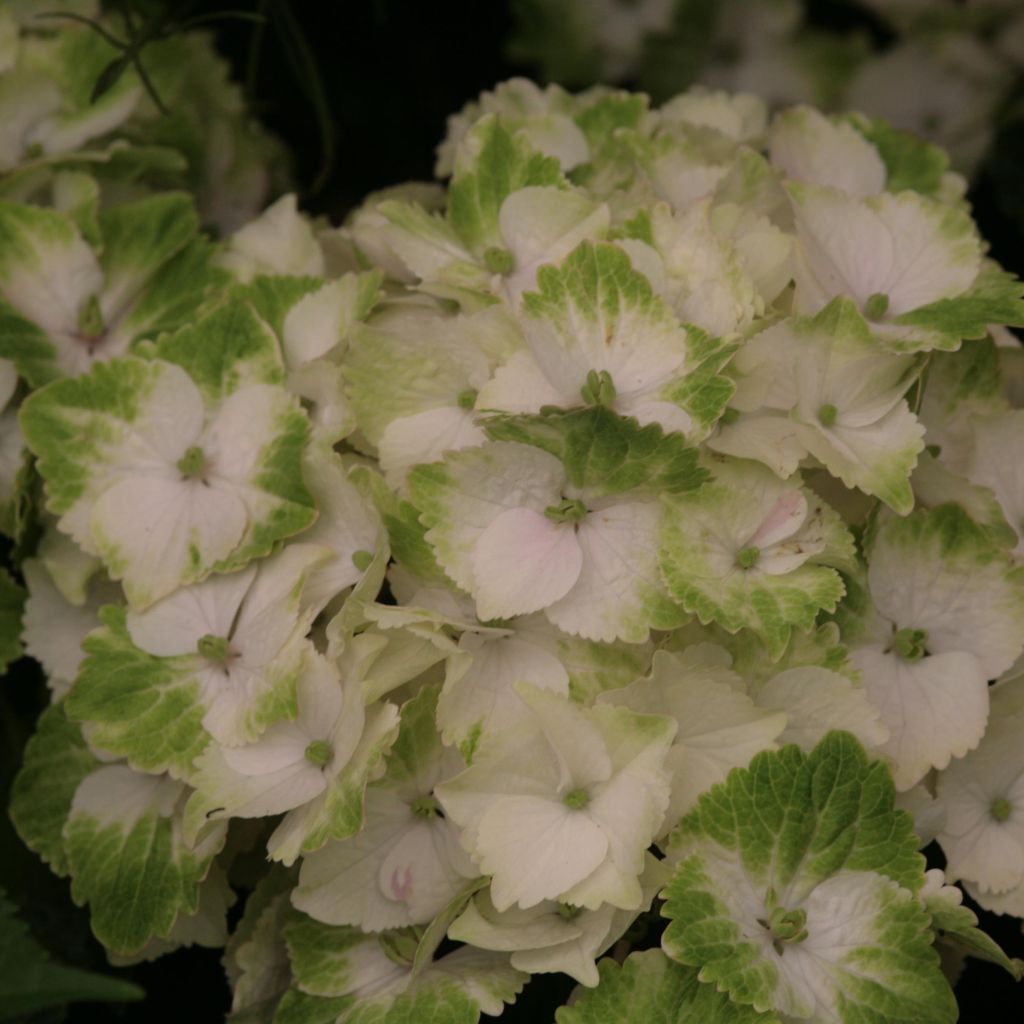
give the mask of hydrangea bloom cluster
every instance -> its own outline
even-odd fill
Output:
[[[542,70],[546,79],[569,84],[638,81],[657,95],[668,96],[695,82],[716,88],[751,91],[777,105],[812,103],[831,110],[862,109],[887,118],[896,126],[921,135],[949,150],[959,171],[971,172],[985,153],[1024,64],[1024,15],[1017,0],[860,0],[842,5],[835,24],[828,22],[829,10],[804,0],[723,0],[699,5],[681,0],[517,0],[514,6],[518,23],[509,46],[515,56]]]
[[[988,257],[943,153],[878,121],[793,107],[772,118],[754,96],[693,90],[654,110],[645,96],[598,88],[577,96],[513,80],[452,118],[438,158],[444,185],[416,184],[371,195],[340,229],[312,223],[287,196],[218,245],[199,237],[188,197],[170,193],[95,207],[85,221],[64,207],[0,202],[0,352],[28,452],[15,497],[37,472],[45,495],[25,576],[24,646],[47,668],[54,698],[29,746],[10,810],[22,838],[70,883],[116,963],[157,956],[184,945],[223,946],[238,1021],[464,1024],[501,1013],[534,974],[565,972],[582,990],[559,1024],[650,1019],[686,1010],[705,1021],[953,1022],[957,1008],[936,947],[971,952],[1019,973],[918,848],[937,837],[956,880],[987,908],[1024,914],[1024,476],[1021,348],[1003,325],[1024,325],[1022,286]],[[624,956],[660,918],[669,919],[659,948]],[[246,891],[245,912],[229,936],[226,911]]]

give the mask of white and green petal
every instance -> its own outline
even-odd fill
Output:
[[[706,340],[699,331],[685,329],[653,291],[647,279],[631,267],[629,256],[616,245],[582,243],[557,267],[543,267],[538,273],[538,291],[524,295],[520,320],[533,364],[523,354],[499,372],[480,394],[479,408],[506,411],[539,411],[544,404],[569,409],[585,405],[604,405],[624,416],[634,416],[643,424],[658,422],[667,430],[699,435],[716,418],[728,395],[727,381],[720,381],[717,408],[707,407],[717,367],[698,372],[706,356]],[[531,387],[534,381],[545,382],[541,388]]]
[[[651,674],[623,689],[603,692],[597,702],[626,707],[638,712],[667,714],[678,722],[678,732],[665,761],[672,773],[671,798],[662,831],[666,834],[712,785],[724,780],[733,767],[745,767],[758,751],[774,748],[787,723],[786,711],[757,706],[742,690],[742,681],[726,666],[707,663],[699,649],[689,649],[679,653],[660,651],[655,654]]]
[[[858,198],[876,195],[886,188],[886,167],[876,147],[848,122],[830,119],[809,106],[798,106],[783,111],[773,119],[770,135],[771,162],[791,180],[807,184],[831,187]]]
[[[1024,688],[1017,679],[994,686],[991,695],[992,710],[991,723],[977,748],[942,772],[937,781],[937,801],[945,813],[945,821],[937,836],[946,857],[949,877],[966,879],[978,893],[1005,896],[1008,907],[997,912],[1019,913],[1012,905],[1020,903],[1020,890],[1024,882],[1024,863],[1021,852],[1024,840],[1024,767],[1018,742],[1024,708]]]
[[[311,224],[298,210],[296,196],[290,193],[283,196],[261,213],[258,217],[235,232],[218,258],[219,264],[230,271],[235,278],[244,283],[261,274],[273,275],[324,276],[324,257]]]
[[[64,832],[73,896],[77,903],[90,903],[93,931],[113,952],[130,956],[141,950],[152,937],[167,938],[180,912],[195,913],[199,907],[199,887],[224,841],[227,826],[213,830],[201,845],[189,850],[180,836],[180,814],[188,791],[184,785],[164,776],[142,775],[122,765],[109,765],[98,768],[82,781],[75,793]],[[144,900],[136,898],[141,886],[150,896]]]
[[[971,219],[963,212],[912,192],[890,193],[859,199],[825,187],[789,184],[799,245],[797,252],[794,305],[799,313],[816,313],[837,296],[849,297],[872,323],[874,333],[897,349],[956,348],[962,335],[928,325],[914,326],[912,312],[963,296],[973,287],[982,268],[980,242]]]
[[[595,988],[556,1011],[556,1024],[606,1024],[633,1019],[670,1022],[692,1020],[708,1024],[771,1024],[779,1019],[775,1014],[761,1014],[751,1007],[735,1003],[713,985],[702,984],[697,971],[674,962],[659,949],[631,953],[621,965],[612,957],[603,958],[598,965],[599,977]]]

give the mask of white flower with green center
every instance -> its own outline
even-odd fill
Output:
[[[358,830],[362,820],[363,791],[397,732],[398,710],[388,703],[364,707],[361,684],[354,674],[342,679],[335,668],[321,656],[310,651],[306,656],[297,686],[295,720],[272,723],[254,743],[233,747],[210,744],[196,761],[196,771],[191,781],[196,790],[185,809],[184,836],[191,844],[216,821],[232,817],[261,818],[288,812],[268,841],[268,855],[287,864],[332,836],[339,839]],[[309,835],[317,825],[322,837]],[[317,819],[328,818],[327,828]]]
[[[342,595],[351,594],[353,586],[359,591],[368,590],[375,595],[380,586],[389,554],[387,535],[373,501],[374,490],[384,485],[372,468],[342,457],[332,450],[314,444],[304,453],[303,473],[318,509],[318,520],[302,536],[302,543],[328,549],[333,556],[315,568],[306,583],[304,598],[311,607],[332,609]]]
[[[757,755],[747,770],[738,770],[704,796],[672,836],[671,856],[679,863],[666,891],[663,912],[671,921],[662,938],[663,949],[674,960],[700,968],[700,976],[738,1002],[795,1019],[835,1022],[910,1020],[953,1022],[957,1009],[933,948],[930,918],[915,896],[924,884],[924,869],[908,815],[893,809],[893,790],[884,764],[869,761],[852,736],[833,732],[807,756],[794,746]]]
[[[659,496],[692,489],[704,477],[679,435],[664,436],[656,426],[639,429],[634,421],[622,421],[603,408],[576,413],[512,419],[489,423],[488,433],[503,439],[447,456],[443,462],[417,468],[410,476],[411,490],[439,563],[455,582],[474,597],[482,621],[543,611],[551,623],[566,632],[601,641],[644,642],[651,626],[667,628],[678,623],[681,613],[666,596],[658,575],[655,537],[663,514]]]
[[[813,318],[790,318],[755,335],[737,355],[730,368],[739,380],[727,414],[707,443],[718,452],[761,461],[781,476],[790,476],[805,458],[812,456],[849,487],[876,495],[901,514],[912,508],[913,497],[908,479],[924,446],[924,429],[910,410],[904,398],[921,368],[914,356],[884,353],[872,338],[867,325],[849,302],[837,299]]]
[[[453,899],[468,879],[477,877],[478,871],[459,844],[458,830],[442,812],[434,791],[439,782],[454,775],[463,765],[457,752],[443,747],[434,722],[437,688],[425,688],[402,708],[400,732],[389,753],[384,776],[366,789],[365,820],[361,831],[345,839],[336,839],[303,857],[298,886],[293,895],[293,904],[319,921],[356,926],[368,932],[427,923]]]
[[[988,322],[1017,321],[1021,318],[1020,284],[994,266],[983,264],[981,243],[973,222],[963,210],[943,204],[912,191],[858,198],[830,188],[792,183],[787,186],[792,201],[798,244],[795,274],[794,308],[797,313],[815,314],[840,295],[854,301],[878,339],[896,351],[958,348],[962,339],[984,337]]]
[[[647,278],[633,269],[628,254],[617,245],[582,243],[560,265],[542,268],[538,275],[538,291],[525,294],[519,319],[528,348],[514,355],[481,390],[477,404],[480,409],[533,414],[548,406],[570,409],[585,406],[601,406],[646,425],[654,422],[698,441],[717,418],[732,389],[729,381],[716,373],[729,354],[700,331],[684,327],[651,288]]]
[[[4,201],[0,203],[0,309],[5,314],[0,335],[0,355],[13,361],[28,382],[36,387],[55,378],[86,373],[96,362],[124,355],[138,339],[177,328],[192,320],[209,289],[221,282],[224,276],[209,266],[209,244],[197,238],[198,223],[192,200],[183,193],[167,193],[106,209],[97,215],[95,234],[85,238],[71,216],[58,211]]]
[[[827,565],[851,565],[853,554],[852,539],[837,515],[822,500],[798,483],[783,482],[757,463],[721,460],[710,463],[715,479],[694,492],[673,497],[661,528],[661,568],[671,595],[704,623],[714,621],[732,634],[745,626],[757,633],[774,659],[782,654],[793,628],[808,629],[821,608],[833,610],[845,591],[838,573]]]
[[[463,845],[471,852],[483,874],[491,875],[491,900],[499,912],[515,905],[526,910],[548,899],[595,910],[606,902],[622,909],[639,909],[643,900],[640,882],[644,853],[659,830],[669,801],[670,774],[665,762],[677,725],[666,716],[637,714],[627,709],[604,706],[584,709],[555,694],[520,683],[518,693],[534,714],[527,724],[499,735],[479,750],[471,767],[436,789],[445,813],[459,828]]]
[[[531,149],[523,136],[510,134],[502,120],[489,115],[475,124],[461,144],[459,162],[449,189],[446,218],[432,215],[416,203],[388,200],[375,206],[375,217],[384,219],[377,229],[391,251],[420,282],[421,290],[479,307],[492,294],[504,297],[514,306],[523,292],[535,286],[539,266],[561,260],[584,239],[604,237],[609,225],[609,210],[567,184],[557,161]]]
[[[477,396],[497,364],[522,345],[519,329],[506,309],[496,305],[469,315],[450,316],[431,303],[385,307],[355,331],[343,365],[348,397],[359,421],[360,436],[376,449],[389,484],[402,490],[410,467],[438,460],[446,451],[463,449],[482,443],[486,436],[477,422]]]
[[[890,732],[890,738],[880,749],[893,759],[897,788],[908,789],[932,767],[942,768],[976,746],[983,736],[989,716],[988,682],[1010,667],[1024,648],[1020,624],[1024,609],[1024,574],[956,505],[947,505],[928,511],[917,511],[904,520],[889,520],[880,530],[870,552],[867,584],[877,616],[868,622],[865,636],[850,635],[852,663],[861,671],[864,688]]]
[[[128,759],[132,766],[145,771],[170,771],[175,777],[190,778],[194,761],[211,739],[234,746],[252,742],[269,724],[296,715],[296,684],[313,649],[306,637],[315,610],[301,600],[305,578],[328,553],[310,545],[295,545],[256,566],[231,574],[218,574],[199,584],[183,588],[140,613],[108,606],[99,615],[105,626],[82,642],[86,655],[67,703],[70,713],[88,724],[90,740],[97,748]]]
[[[995,686],[991,692],[991,722],[982,740],[975,749],[940,773],[936,788],[938,803],[945,813],[945,822],[937,837],[947,860],[947,872],[951,879],[961,878],[971,883],[973,891],[982,894],[1000,896],[1020,905],[1024,884],[1024,761],[1019,740],[1024,716],[1024,686],[1019,678]]]
[[[525,910],[514,906],[500,912],[494,906],[489,894],[485,891],[473,898],[449,928],[447,934],[449,938],[479,948],[511,953],[510,966],[531,974],[561,972],[568,974],[584,986],[595,986],[600,981],[595,959],[617,940],[637,916],[638,910],[622,910],[609,903],[593,910],[554,901],[545,901]],[[641,879],[645,902],[640,909],[647,909],[657,892],[668,880],[670,872],[664,863],[647,853],[644,873]]]
[[[96,366],[87,376],[57,382],[30,397],[23,406],[22,423],[46,483],[49,509],[60,516],[59,524],[86,552],[99,555],[113,578],[122,580],[130,604],[140,609],[184,584],[242,566],[254,556],[266,554],[275,542],[309,526],[317,516],[298,464],[310,428],[295,399],[279,384],[282,374],[276,342],[248,306],[228,303],[196,324],[161,340],[151,361],[131,357]]]
[[[707,662],[703,649],[688,649],[680,653],[661,651],[655,652],[651,674],[623,689],[607,691],[598,697],[598,703],[628,708],[639,713],[668,715],[678,723],[678,731],[665,761],[672,774],[671,797],[661,834],[668,833],[709,787],[724,780],[733,767],[745,767],[758,751],[775,748],[775,742],[787,724],[786,712],[758,708],[742,690],[742,681],[726,667]]]

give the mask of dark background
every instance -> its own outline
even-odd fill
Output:
[[[418,2],[411,0],[293,0],[289,10],[319,69],[321,95],[329,107],[332,138],[325,138],[309,82],[298,75],[273,25],[266,33],[254,75],[251,66],[253,26],[239,20],[225,20],[215,25],[219,49],[233,63],[240,81],[250,75],[254,108],[265,124],[285,141],[295,157],[295,180],[303,208],[338,221],[369,191],[405,181],[431,179],[435,148],[444,135],[446,116],[497,82],[514,74],[535,75],[535,69],[513,62],[505,50],[514,22],[508,3],[489,0]],[[204,1024],[222,1020],[230,998],[218,951],[188,949],[124,972],[147,989],[146,1002],[121,1006],[84,1005],[31,1017],[32,1024],[82,1023],[95,1021]],[[16,900],[34,932],[59,961],[106,970],[104,954],[89,932],[87,913],[71,904],[66,880],[57,879],[19,843],[5,816],[0,816],[0,884]],[[970,194],[982,233],[992,243],[993,253],[1009,270],[1024,271],[1024,123],[1007,118]],[[33,723],[46,701],[44,684],[35,663],[23,658],[0,686],[0,805],[7,806],[6,793]],[[963,1022],[1024,1020],[1024,990],[996,967],[971,960],[956,990]],[[533,982],[502,1020],[546,1024],[572,987],[571,979],[543,975]],[[888,40],[876,20],[852,3],[826,0],[810,3],[811,16],[826,27],[867,29],[883,47]],[[982,925],[1011,955],[1024,956],[1020,922],[981,912]],[[229,7],[253,10],[255,2],[197,3],[192,10],[214,12]],[[930,863],[941,867],[941,855],[930,849]]]

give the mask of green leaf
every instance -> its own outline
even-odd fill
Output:
[[[37,1011],[78,1002],[127,1002],[145,999],[145,992],[138,986],[125,980],[50,962],[49,954],[28,935],[27,927],[15,915],[15,909],[0,889],[0,963],[4,964],[0,976],[0,1020],[24,1020]]]
[[[14,781],[11,792],[10,817],[21,839],[59,875],[66,875],[68,870],[62,832],[70,811],[73,796],[80,782],[101,763],[86,745],[79,723],[67,719],[63,702],[45,708],[38,721],[36,731],[26,744],[21,768]]]
[[[712,985],[701,984],[696,970],[676,963],[655,949],[631,954],[621,966],[609,957],[599,961],[600,981],[597,987],[588,990],[571,1006],[560,1007],[555,1014],[557,1024],[685,1024],[779,1024],[780,1018],[774,1014],[764,1014],[732,1001]]]
[[[708,477],[708,472],[697,465],[697,453],[678,433],[666,434],[657,423],[641,427],[634,418],[625,419],[602,407],[565,412],[554,410],[536,415],[497,417],[486,422],[485,429],[493,440],[521,442],[541,448],[563,461],[569,482],[595,496],[640,492],[651,494],[676,494],[697,489]]]
[[[21,656],[22,648],[20,637],[22,612],[25,600],[25,593],[4,568],[0,567],[0,675],[4,672],[9,664]]]
[[[528,186],[558,186],[563,180],[558,160],[530,150],[520,137],[512,135],[497,116],[487,116],[477,122],[471,130],[469,142],[475,143],[477,150],[475,157],[467,167],[457,170],[448,192],[448,211],[451,224],[474,251],[503,243],[498,228],[498,216],[502,203],[512,193]]]
[[[195,659],[191,657],[159,658],[140,650],[131,642],[126,625],[126,609],[109,605],[100,612],[104,627],[93,632],[82,644],[86,655],[66,704],[69,717],[90,724],[92,739],[99,748],[125,758],[139,771],[156,772],[169,771],[177,777],[189,777],[194,760],[210,740],[201,723],[206,710],[199,701],[199,685],[194,676]]]
[[[672,959],[701,968],[701,979],[715,983],[735,1001],[801,1018],[830,1013],[845,1024],[953,1022],[957,1008],[932,946],[931,921],[914,894],[924,885],[924,859],[917,851],[911,816],[894,808],[894,788],[886,765],[870,760],[851,734],[833,731],[808,755],[795,746],[758,754],[747,769],[732,771],[727,780],[705,794],[672,834],[671,844],[680,859],[673,879],[665,891],[664,915],[671,919],[661,944]]]

